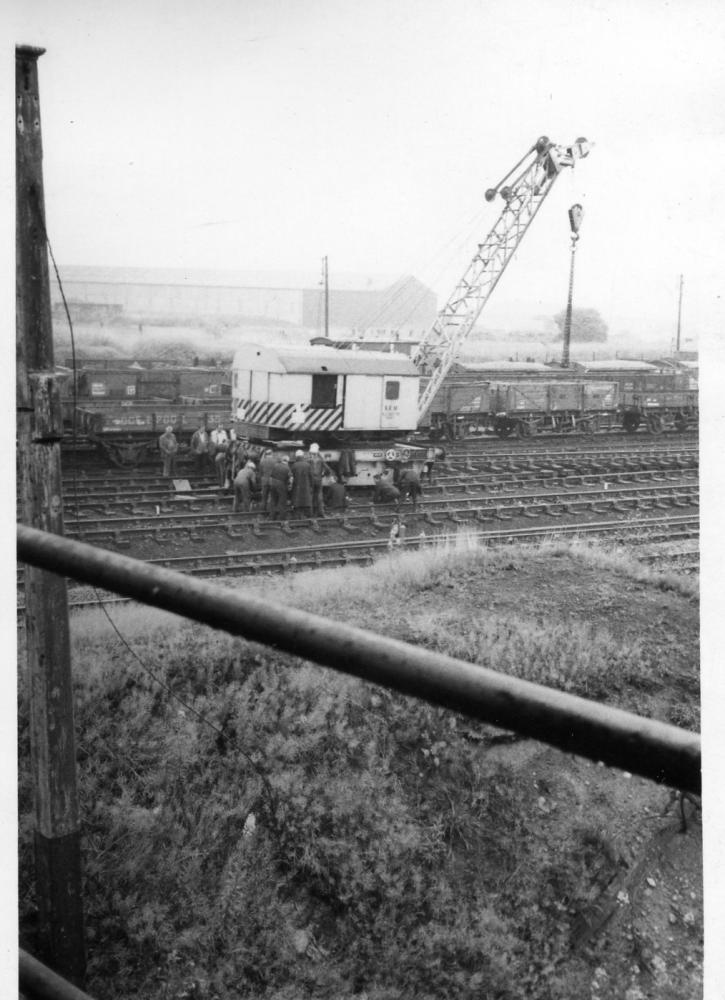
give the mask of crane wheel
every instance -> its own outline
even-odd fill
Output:
[[[632,412],[628,412],[623,415],[622,426],[626,433],[631,434],[636,432],[640,425],[641,419],[640,414]]]

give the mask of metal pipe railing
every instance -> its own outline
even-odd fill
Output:
[[[19,983],[21,995],[29,1000],[93,1000],[90,996],[46,966],[23,949],[19,949]]]
[[[85,544],[20,525],[17,530],[19,560],[126,596],[378,684],[551,745],[559,749],[635,773],[668,786],[701,794],[701,748],[698,734],[458,660],[310,613],[277,605],[265,599],[241,593]]]

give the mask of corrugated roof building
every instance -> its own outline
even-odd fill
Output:
[[[79,319],[95,310],[101,315],[151,322],[160,318],[177,320],[213,318],[239,323],[285,324],[314,331],[321,330],[324,319],[324,294],[319,275],[295,272],[125,268],[84,266],[65,266],[59,269],[66,299]],[[331,273],[329,279],[329,324],[332,331],[354,335],[364,330],[384,332],[399,330],[419,335],[430,327],[435,319],[437,306],[435,293],[412,276],[395,279],[388,276]],[[60,290],[54,276],[51,282],[51,299],[55,305],[61,302]]]

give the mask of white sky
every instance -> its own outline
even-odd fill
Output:
[[[679,275],[684,273],[683,339],[722,330],[723,311],[718,266],[725,226],[717,192],[725,147],[723,126],[725,19],[713,0],[616,2],[419,0],[312,2],[308,0],[211,0],[202,4],[146,0],[32,0],[15,8],[15,41],[47,48],[39,63],[47,218],[57,260],[61,263],[316,271],[324,254],[334,271],[412,273],[435,288],[442,305],[501,209],[484,201],[483,191],[505,173],[541,133],[564,145],[583,135],[597,143],[589,158],[560,178],[480,320],[490,326],[558,311],[566,302],[570,243],[566,210],[575,200],[584,203],[585,217],[577,257],[575,304],[599,309],[614,333],[675,336]]]

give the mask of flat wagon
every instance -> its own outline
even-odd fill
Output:
[[[75,374],[68,368],[61,393],[66,446],[79,436],[114,464],[125,466],[137,464],[157,450],[159,437],[167,425],[172,426],[182,448],[187,445],[193,432],[202,424],[209,429],[220,421],[228,424],[230,419],[231,380],[227,369],[192,366],[159,365],[147,367],[137,363],[114,367],[112,362],[83,364]]]

